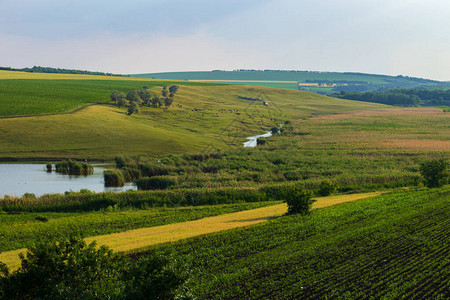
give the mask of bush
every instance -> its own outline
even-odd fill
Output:
[[[317,195],[322,196],[328,196],[332,194],[336,191],[336,187],[333,183],[328,180],[324,180],[319,184],[317,192]]]
[[[288,213],[298,213],[304,215],[309,213],[311,209],[312,204],[316,201],[312,199],[312,192],[303,188],[302,186],[294,186],[286,196],[285,200],[288,206]]]
[[[438,187],[442,186],[448,182],[448,162],[443,159],[438,160],[434,160],[427,162],[423,163],[420,168],[420,172],[424,179],[427,187],[431,188]]]
[[[95,248],[95,243],[88,245],[82,240],[75,237],[68,240],[58,242],[52,241],[46,241],[29,248],[26,255],[20,254],[21,266],[18,270],[0,279],[3,297],[7,299],[91,299],[106,298],[120,295],[123,288],[119,283],[121,272],[119,257],[106,247]]]
[[[53,164],[50,163],[46,164],[47,173],[48,172],[52,172],[52,165]]]
[[[120,170],[116,170],[112,169],[114,170],[105,170],[104,173],[104,177],[105,187],[119,187],[124,186],[125,182],[125,180],[123,174]]]
[[[159,176],[155,176],[153,177],[144,177],[137,180],[136,179],[136,184],[139,190],[146,190],[167,189],[171,186],[175,184],[176,184],[176,180],[172,178],[165,177]]]
[[[190,295],[184,285],[188,278],[189,274],[186,270],[186,266],[178,263],[173,256],[164,256],[149,255],[136,261],[115,253],[106,246],[96,247],[95,242],[88,245],[82,239],[72,237],[68,240],[54,241],[45,241],[35,246],[30,247],[26,255],[20,254],[21,266],[17,271],[10,273],[5,264],[0,263],[0,299],[164,299],[185,298]]]

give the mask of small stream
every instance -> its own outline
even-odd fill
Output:
[[[249,137],[247,137],[247,140],[249,141],[243,142],[244,147],[256,147],[257,145],[257,139],[261,137],[268,137],[272,136],[272,132],[271,131],[267,131],[265,134],[257,135]]]

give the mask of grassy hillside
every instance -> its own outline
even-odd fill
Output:
[[[249,299],[274,298],[304,299],[357,298],[412,298],[443,299],[449,297],[448,280],[450,275],[448,265],[449,248],[447,238],[449,234],[450,190],[448,186],[441,189],[409,191],[402,191],[314,211],[307,217],[296,215],[281,217],[262,225],[240,230],[229,231],[153,250],[161,254],[175,253],[180,260],[192,262],[193,278],[190,284],[193,294],[202,299],[244,298]]]
[[[231,85],[222,85],[191,82],[183,83],[176,82],[180,87],[173,106],[168,109],[143,107],[140,114],[126,115],[126,108],[118,108],[107,101],[112,90],[126,91],[147,86],[155,93],[160,93],[162,86],[175,83],[172,81],[138,80],[137,79],[80,75],[22,73],[2,71],[0,77],[0,104],[0,115],[7,118],[0,119],[0,159],[19,158],[69,158],[110,159],[119,154],[139,154],[155,156],[230,147],[241,146],[247,136],[256,133],[260,133],[287,120],[347,111],[387,107],[379,104],[372,104],[329,98],[313,94],[294,91]],[[87,105],[92,105],[71,114],[61,114]],[[262,101],[249,101],[239,97],[248,97],[257,98]],[[25,117],[13,117],[13,116],[33,115]],[[25,77],[34,79],[18,79]],[[264,100],[268,105],[263,105]]]

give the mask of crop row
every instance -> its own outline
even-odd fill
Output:
[[[429,190],[404,191],[325,209],[316,210],[308,217],[291,216],[279,218],[264,225],[188,241],[181,244],[154,250],[158,252],[175,252],[182,256],[192,257],[195,276],[191,287],[199,298],[324,298],[390,297],[411,296],[417,293],[433,298],[445,297],[445,285],[449,275],[448,266],[449,246],[446,238],[450,234],[449,217],[450,186],[441,189]]]

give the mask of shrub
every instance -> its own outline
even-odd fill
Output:
[[[4,298],[9,299],[90,299],[107,298],[113,296],[119,296],[124,287],[119,282],[121,272],[119,261],[119,256],[115,254],[111,250],[104,246],[97,249],[94,243],[87,245],[83,240],[76,238],[58,242],[54,241],[45,241],[29,248],[26,255],[20,254],[21,266],[18,270],[0,279]]]
[[[318,185],[317,195],[322,196],[328,196],[332,194],[336,191],[336,187],[333,183],[328,180],[324,180]]]
[[[424,179],[427,186],[431,188],[434,187],[438,187],[442,186],[448,182],[448,162],[443,159],[438,160],[434,160],[427,162],[423,163],[420,168],[420,172]]]
[[[53,164],[50,163],[46,164],[47,173],[48,172],[52,172],[52,165]]]
[[[82,239],[72,237],[68,240],[54,241],[45,241],[29,248],[26,255],[20,254],[21,266],[17,271],[10,273],[5,264],[0,263],[0,299],[170,299],[181,298],[185,299],[189,292],[184,286],[189,276],[185,265],[178,263],[173,256],[166,256],[148,255],[136,261],[115,253],[106,246],[96,247],[95,242],[88,245]]]
[[[286,195],[285,200],[288,206],[288,213],[298,213],[304,215],[309,213],[312,205],[316,201],[312,199],[312,192],[303,188],[302,186],[296,186],[291,188],[290,192]]]
[[[144,177],[137,180],[136,179],[136,184],[139,190],[144,190],[168,189],[171,186],[175,184],[176,184],[176,180],[172,178],[165,177],[159,176],[156,176],[152,177]]]
[[[114,169],[110,170],[105,170],[104,173],[104,177],[105,187],[119,187],[124,186],[125,182],[125,180],[123,174],[120,170]]]

